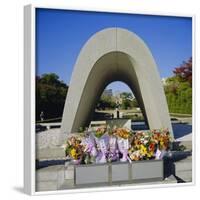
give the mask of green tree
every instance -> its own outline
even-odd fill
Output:
[[[97,104],[97,109],[101,109],[99,110],[104,109],[102,110],[109,109],[114,109],[116,106],[116,104],[114,100],[111,96],[103,95],[102,94]]]
[[[135,107],[139,107],[139,105],[135,97],[132,101],[132,107],[134,108]]]
[[[124,98],[122,101],[122,109],[130,109],[132,107],[132,103],[131,100]]]
[[[181,82],[183,82],[187,81],[191,86],[192,84],[192,57],[191,57],[186,61],[185,61],[178,67],[176,67],[174,71],[173,71],[176,77],[178,77]]]
[[[41,77],[39,76],[36,77],[36,120],[39,120],[41,111],[45,112],[44,113],[44,118],[46,119],[60,117],[62,116],[66,95],[68,90],[68,86],[62,81],[59,80],[59,76],[53,73],[49,73],[51,74],[43,74]]]
[[[183,64],[179,67],[175,68],[174,72],[174,76],[170,77],[166,80],[166,85],[165,83],[164,88],[168,105],[170,113],[180,113],[191,114],[192,112],[192,58],[190,58],[187,62],[183,62]]]
[[[132,93],[128,92],[123,92],[123,94],[122,92],[120,96],[125,99],[128,99],[132,100],[133,98],[133,97]]]

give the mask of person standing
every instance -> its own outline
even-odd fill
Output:
[[[43,121],[44,121],[44,113],[45,112],[41,111],[40,116],[40,120]]]

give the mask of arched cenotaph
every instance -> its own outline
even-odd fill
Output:
[[[121,81],[127,84],[133,92],[145,117],[150,129],[168,128],[173,138],[173,134],[166,98],[157,67],[151,52],[143,40],[134,33],[122,28],[115,27],[101,30],[93,35],[82,48],[76,61],[72,75],[66,100],[63,115],[61,129],[61,133],[77,132],[80,127],[88,126],[97,101],[107,85],[114,81]]]

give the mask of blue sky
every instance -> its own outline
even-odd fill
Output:
[[[102,29],[110,27],[122,27],[134,32],[143,39],[150,49],[156,61],[161,78],[171,76],[173,69],[181,64],[185,60],[192,56],[192,20],[188,17],[178,17],[158,16],[146,15],[124,14],[93,12],[72,11],[49,9],[37,9],[36,16],[36,64],[37,74],[40,75],[46,73],[55,73],[59,75],[60,79],[69,84],[70,79],[76,59],[84,43],[94,34]],[[129,90],[127,86],[118,82],[117,82],[107,86],[115,90]]]

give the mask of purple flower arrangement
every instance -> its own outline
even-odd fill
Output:
[[[68,138],[66,144],[65,150],[66,156],[72,160],[74,164],[82,164],[101,163],[114,162],[118,161],[123,162],[138,160],[157,159],[161,159],[164,153],[169,147],[170,140],[169,131],[166,129],[160,130],[156,130],[144,132],[133,132],[126,128],[115,128],[111,129],[108,127],[101,127],[96,130],[87,131],[82,134],[75,136],[73,133],[73,136]]]

